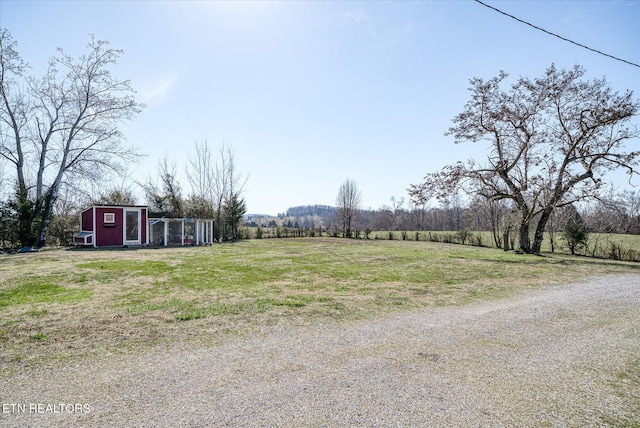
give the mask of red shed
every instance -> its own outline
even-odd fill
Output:
[[[81,217],[81,231],[74,236],[74,245],[89,245],[96,247],[148,245],[149,241],[148,226],[148,207],[142,206],[96,205],[83,211]]]

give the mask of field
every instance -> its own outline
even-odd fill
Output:
[[[366,237],[364,232],[359,231],[358,235],[359,239],[386,240],[422,241],[459,244],[483,247],[495,248],[496,244],[491,231],[371,231]],[[640,235],[591,232],[588,236],[587,244],[576,248],[576,254],[590,257],[640,262]],[[334,233],[338,236],[339,231],[328,232],[310,229],[301,229],[281,227],[261,228],[258,234],[258,227],[243,228],[243,233],[247,238],[256,239],[282,238],[305,236],[329,236]],[[553,252],[563,254],[571,254],[562,232],[558,231],[554,235],[554,247],[552,252],[550,235],[546,231],[541,249],[543,253]],[[517,231],[511,233],[511,247],[517,246]]]
[[[127,352],[169,343],[208,344],[223,340],[225,336],[284,322],[302,324],[328,319],[343,321],[425,306],[463,304],[474,300],[501,297],[522,289],[571,282],[585,277],[640,271],[639,264],[554,254],[539,256],[520,255],[495,249],[418,241],[354,240],[327,238],[251,240],[208,247],[102,250],[47,250],[36,253],[0,256],[0,365],[5,372],[21,367],[46,364],[102,352]]]
[[[589,234],[586,245],[576,248],[576,254],[592,257],[640,262],[640,235],[603,233],[593,233]],[[382,232],[378,231],[371,234],[370,239],[414,240],[418,241],[422,240],[436,242],[452,243],[476,246],[495,247],[495,243],[491,232],[485,231],[470,231],[462,232],[440,231],[431,232],[427,231],[406,231]],[[566,241],[563,237],[562,232],[556,232],[554,238],[554,247],[553,252],[563,254],[569,254],[570,252]],[[546,233],[540,250],[544,253],[552,252],[550,235]],[[513,245],[517,245],[516,235],[512,233]]]

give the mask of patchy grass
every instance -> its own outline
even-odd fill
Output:
[[[617,395],[624,401],[624,411],[602,417],[602,422],[608,426],[612,426],[634,428],[640,427],[640,419],[637,418],[640,413],[640,358],[636,357],[628,360],[621,370],[616,374],[616,378],[611,384]]]
[[[353,319],[387,312],[434,305],[457,305],[480,299],[500,297],[524,288],[564,283],[595,275],[640,272],[640,265],[560,255],[526,256],[485,248],[410,241],[374,241],[315,238],[311,239],[256,240],[210,247],[105,251],[83,250],[60,250],[0,256],[0,367],[6,367],[84,355],[93,352],[129,350],[151,345],[181,341],[212,341],[229,332],[239,332],[283,321],[300,323],[315,322],[318,318]]]

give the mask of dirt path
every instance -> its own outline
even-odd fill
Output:
[[[262,333],[232,338],[213,348],[156,350],[140,355],[116,355],[75,365],[26,373],[0,380],[0,426],[179,426],[192,427],[231,426],[594,426],[637,421],[640,417],[640,275],[599,278],[583,284],[549,287],[502,300],[478,303],[462,307],[426,309],[380,319],[346,323],[328,323],[305,327],[277,326]]]

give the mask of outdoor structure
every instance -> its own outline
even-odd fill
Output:
[[[159,246],[175,246],[212,244],[214,241],[214,220],[207,219],[175,218],[155,217],[149,219],[149,241],[150,245]]]
[[[75,235],[73,240],[74,244],[79,245],[98,247],[133,246],[148,245],[149,241],[148,224],[148,208],[144,206],[97,205],[83,211],[81,215],[81,232]]]
[[[167,218],[150,212],[147,206],[96,205],[84,210],[81,215],[81,231],[74,236],[74,245],[101,247],[136,246],[176,246],[214,244],[214,219]]]

